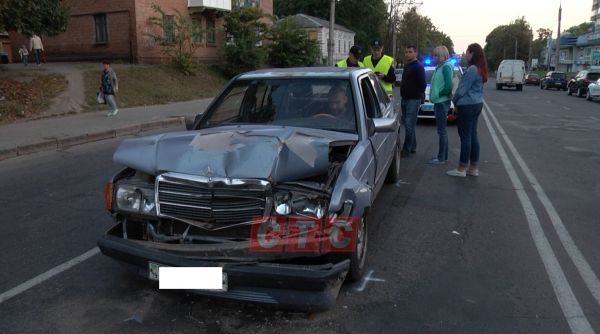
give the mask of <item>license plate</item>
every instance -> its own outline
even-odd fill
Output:
[[[434,107],[433,104],[422,104],[421,106],[421,110],[424,111],[433,111]]]
[[[159,281],[160,277],[159,276],[159,268],[162,267],[167,267],[167,265],[162,264],[149,261],[148,263],[149,271],[149,279],[157,281]],[[228,277],[227,273],[223,272],[222,275],[222,288],[220,289],[209,289],[208,291],[224,292],[228,291]]]

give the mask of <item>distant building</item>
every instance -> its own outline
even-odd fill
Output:
[[[162,53],[162,47],[149,34],[169,34],[168,30],[162,32],[150,22],[149,18],[158,15],[150,6],[157,3],[166,13],[165,20],[174,24],[176,11],[189,16],[199,24],[206,33],[197,41],[202,44],[195,55],[200,61],[213,62],[219,60],[219,52],[225,41],[225,33],[223,29],[224,20],[223,16],[234,8],[242,6],[259,6],[266,14],[273,15],[273,0],[232,0],[218,0],[70,0],[71,18],[68,29],[65,33],[52,37],[41,36],[49,61],[79,61],[107,59],[120,59],[136,63],[158,63],[168,61]],[[28,44],[28,37],[14,32],[10,32],[11,45]],[[13,58],[17,49],[12,47]]]
[[[318,42],[322,59],[319,59],[319,62],[326,62],[328,55],[329,25],[329,21],[305,14],[298,14],[284,18],[284,20],[290,20],[308,32],[309,37]],[[334,40],[335,44],[334,49],[334,62],[346,58],[350,49],[354,44],[355,32],[341,25],[335,24],[334,27]]]
[[[593,4],[591,14],[591,21],[594,22],[594,28],[595,32],[599,32],[600,30],[600,0],[593,0]]]

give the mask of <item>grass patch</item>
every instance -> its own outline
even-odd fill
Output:
[[[194,76],[186,76],[167,65],[136,65],[114,64],[112,66],[116,73],[119,80],[119,91],[116,97],[119,108],[160,104],[179,101],[184,101],[215,96],[220,90],[226,81],[224,77],[216,71],[206,66],[202,66]],[[98,66],[86,65],[82,69],[84,73],[85,90],[87,106],[86,110],[95,110],[106,109],[106,105],[99,105],[96,101],[96,93],[99,89],[102,69]]]
[[[42,71],[38,72],[26,72],[18,73],[16,71],[11,73],[10,78],[4,76],[0,81],[0,112],[0,124],[14,121],[20,119],[24,119],[35,118],[42,114],[49,106],[52,99],[60,94],[67,88],[67,80],[63,75],[53,74],[46,74]]]

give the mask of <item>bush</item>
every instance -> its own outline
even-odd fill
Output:
[[[270,32],[272,43],[269,48],[269,62],[272,66],[277,67],[312,66],[316,64],[319,54],[319,49],[316,41],[309,38],[308,34],[291,21],[285,19],[273,26]]]
[[[225,17],[225,29],[229,39],[224,48],[224,55],[225,63],[223,67],[226,74],[232,76],[262,67],[267,59],[267,54],[264,47],[262,46],[263,40],[268,30],[267,25],[263,22],[259,20],[266,16],[259,8],[251,7],[242,9],[233,12]]]

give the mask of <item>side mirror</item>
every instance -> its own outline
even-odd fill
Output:
[[[190,116],[184,116],[184,118],[185,126],[187,130],[193,130],[195,129],[195,125],[198,123],[201,118],[203,114],[198,114],[193,117],[193,118]]]
[[[372,119],[374,127],[374,132],[393,132],[397,131],[397,119],[395,118],[374,118],[376,119]]]

